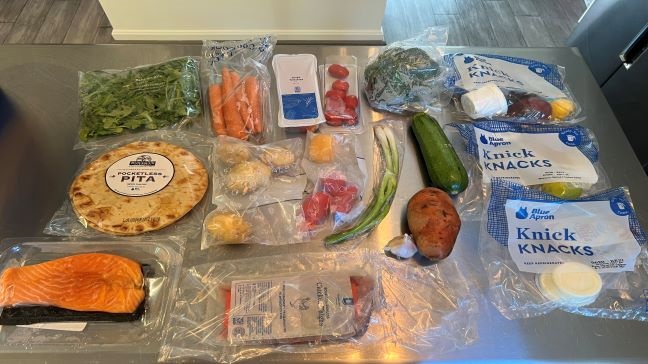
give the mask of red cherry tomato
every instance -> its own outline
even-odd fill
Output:
[[[347,95],[345,98],[345,103],[347,107],[347,108],[356,109],[359,103],[358,97],[354,95]]]
[[[346,180],[335,178],[328,178],[320,178],[320,182],[322,190],[326,193],[332,196],[336,196],[340,193],[346,191],[350,187],[355,187],[347,184]]]
[[[340,117],[340,116],[330,112],[326,111],[325,114],[325,118],[328,126],[340,126],[346,121]]]
[[[302,207],[306,223],[311,224],[317,225],[323,223],[327,217],[329,213],[330,207],[330,197],[326,193],[320,192],[316,192],[312,194],[305,197],[302,203]]]
[[[339,114],[343,113],[345,111],[346,107],[345,103],[343,99],[335,96],[330,96],[332,97],[326,97],[325,100],[325,111],[330,111]]]
[[[350,191],[347,191],[335,197],[332,197],[331,202],[331,211],[334,212],[348,213],[352,209],[356,202],[357,194]]]
[[[342,99],[345,99],[346,95],[346,92],[339,90],[333,89],[326,91],[325,97],[338,97]]]
[[[345,67],[338,64],[332,64],[328,69],[328,73],[332,76],[336,78],[342,79],[347,77],[349,74],[349,70]]]
[[[332,85],[332,89],[337,90],[344,91],[345,93],[348,91],[349,87],[349,83],[345,81],[339,80],[335,80]]]

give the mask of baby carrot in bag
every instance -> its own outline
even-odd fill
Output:
[[[223,112],[222,108],[223,104],[222,93],[222,86],[218,84],[213,84],[209,86],[208,92],[210,104],[211,116],[211,123],[212,129],[215,135],[227,135],[225,123],[223,117]]]
[[[236,101],[236,93],[233,76],[233,72],[224,66],[222,69],[223,85],[223,111],[227,133],[228,136],[234,137],[243,140],[248,140],[248,134],[245,129],[245,125],[237,108]]]
[[[255,134],[261,133],[263,130],[263,120],[261,98],[260,91],[259,82],[256,77],[252,76],[246,76],[245,79],[245,90],[249,103],[254,128],[253,129]]]

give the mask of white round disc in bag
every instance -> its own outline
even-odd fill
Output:
[[[600,274],[595,270],[589,266],[581,263],[573,262],[566,262],[555,268],[552,273],[554,283],[557,289],[560,293],[559,296],[569,301],[573,300],[578,301],[588,300],[597,297],[602,288],[602,280]]]
[[[464,111],[467,114],[473,119],[488,117],[500,114],[505,114],[509,108],[505,96],[498,86],[493,83],[489,83],[480,88],[466,93],[461,96],[461,104]]]
[[[551,272],[547,273],[536,274],[536,283],[542,294],[547,298],[551,300],[556,301],[560,300],[559,292],[553,280],[553,276]]]

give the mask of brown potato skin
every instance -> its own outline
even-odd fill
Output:
[[[451,253],[461,226],[461,221],[451,199],[448,194],[441,190],[436,188],[429,187],[421,190],[412,196],[408,203],[407,210],[407,218],[410,231],[420,254],[431,260],[440,260],[445,258]]]

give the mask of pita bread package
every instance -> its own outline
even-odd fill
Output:
[[[212,141],[200,135],[168,131],[156,131],[111,140],[111,144],[90,149],[81,167],[72,180],[62,207],[55,213],[43,232],[54,235],[91,237],[105,235],[130,236],[144,234],[160,234],[189,237],[199,232],[209,200],[205,195],[209,186],[209,158],[214,145]]]

